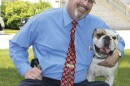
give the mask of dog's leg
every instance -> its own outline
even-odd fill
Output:
[[[114,76],[108,76],[105,81],[107,83],[111,86],[113,86],[114,80]]]

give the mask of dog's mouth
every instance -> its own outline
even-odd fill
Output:
[[[111,49],[107,47],[99,48],[95,45],[94,44],[95,49],[98,54],[107,55],[109,56],[113,54],[113,51],[109,50]]]

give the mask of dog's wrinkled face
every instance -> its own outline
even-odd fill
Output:
[[[104,58],[108,56],[113,54],[114,51],[117,47],[119,36],[117,33],[111,30],[105,29],[95,29],[94,33],[93,34],[93,48],[96,56],[100,58]]]

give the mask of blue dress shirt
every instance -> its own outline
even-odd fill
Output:
[[[27,53],[28,48],[32,45],[33,50],[34,54],[34,57],[39,59],[40,64],[42,68],[43,74],[43,76],[48,77],[59,80],[61,79],[64,65],[68,48],[70,40],[70,30],[72,25],[71,23],[73,20],[69,15],[66,9],[64,8],[54,8],[56,9],[51,9],[43,12],[32,17],[23,27],[10,41],[10,50],[9,48],[10,55],[16,67],[21,74],[21,75],[25,75],[26,72],[31,69],[31,68],[28,61],[28,51]],[[76,26],[75,39],[76,59],[76,66],[75,81],[73,82],[77,83],[82,81],[86,79],[87,70],[89,66],[93,56],[93,50],[89,49],[92,45],[92,34],[95,28],[109,28],[102,20],[97,17],[90,14],[89,14],[85,16],[85,17],[78,21],[78,25]],[[121,39],[119,43],[119,49],[122,53],[123,56],[124,44],[124,43],[122,39]]]

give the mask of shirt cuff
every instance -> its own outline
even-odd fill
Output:
[[[25,63],[23,63],[23,64],[18,66],[17,68],[20,74],[24,77],[27,72],[31,69],[33,68],[29,65]]]

